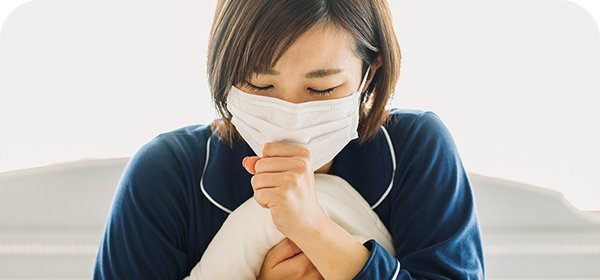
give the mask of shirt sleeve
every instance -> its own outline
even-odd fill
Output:
[[[186,227],[189,215],[186,207],[184,176],[180,163],[166,142],[159,136],[142,148],[128,163],[115,194],[96,260],[93,279],[183,279],[186,275]]]
[[[415,117],[410,124],[403,122],[403,128],[398,124],[389,128],[396,155],[397,167],[394,186],[388,198],[391,205],[389,228],[393,238],[396,256],[392,256],[372,239],[364,244],[371,252],[369,260],[354,279],[484,279],[484,270],[480,231],[471,187],[454,142],[448,130],[435,114],[428,112]],[[409,127],[409,134],[403,131]]]

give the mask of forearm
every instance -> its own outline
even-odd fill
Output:
[[[340,279],[351,279],[358,274],[368,259],[371,252],[366,248],[349,233],[340,226],[325,216],[318,222],[318,226],[304,231],[294,236],[288,236],[308,257],[326,280]]]

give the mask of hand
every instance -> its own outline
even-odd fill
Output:
[[[306,256],[291,240],[286,238],[274,247],[268,252],[262,267],[258,280],[279,279],[323,279],[320,273]]]
[[[370,256],[370,252],[359,242],[340,226],[327,217],[317,200],[315,188],[311,154],[309,150],[299,147],[278,143],[268,143],[263,146],[262,157],[246,157],[242,163],[248,172],[254,175],[251,181],[254,192],[254,198],[260,206],[270,209],[271,217],[276,228],[287,237],[282,243],[283,248],[276,249],[279,245],[273,247],[265,259],[259,279],[286,279],[306,275],[312,275],[312,268],[326,279],[351,279],[358,274]],[[284,245],[286,241],[291,244]],[[290,275],[285,271],[289,269]]]
[[[314,175],[312,165],[312,157],[308,149],[279,143],[266,143],[263,148],[263,157],[245,157],[243,164],[247,171],[254,175],[251,181],[254,192],[254,198],[260,206],[270,209],[272,219],[277,229],[286,236],[294,240],[293,236],[299,235],[302,231],[313,232],[320,227],[327,217],[318,202],[314,184]]]

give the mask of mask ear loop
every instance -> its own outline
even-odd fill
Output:
[[[363,94],[364,87],[366,84],[366,82],[370,72],[371,67],[369,64],[369,66],[362,81],[358,92],[357,93],[359,101],[359,108],[361,108],[367,100],[365,99],[368,99],[366,94]]]
[[[362,81],[358,91],[361,95],[362,93],[365,85],[370,72],[371,66],[369,66]]]

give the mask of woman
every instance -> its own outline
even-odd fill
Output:
[[[479,229],[470,186],[451,136],[438,118],[427,111],[385,110],[399,74],[400,52],[393,30],[389,10],[384,0],[219,0],[209,43],[208,72],[213,100],[221,117],[210,126],[190,126],[161,135],[143,147],[129,163],[116,194],[96,262],[95,279],[182,279],[189,274],[230,212],[252,196],[263,208],[269,208],[274,225],[288,238],[272,248],[265,258],[259,279],[353,279],[483,278],[483,261]],[[325,215],[315,196],[314,173],[329,173],[343,178],[364,197],[392,235],[396,256],[391,255],[372,239],[362,244]]]

